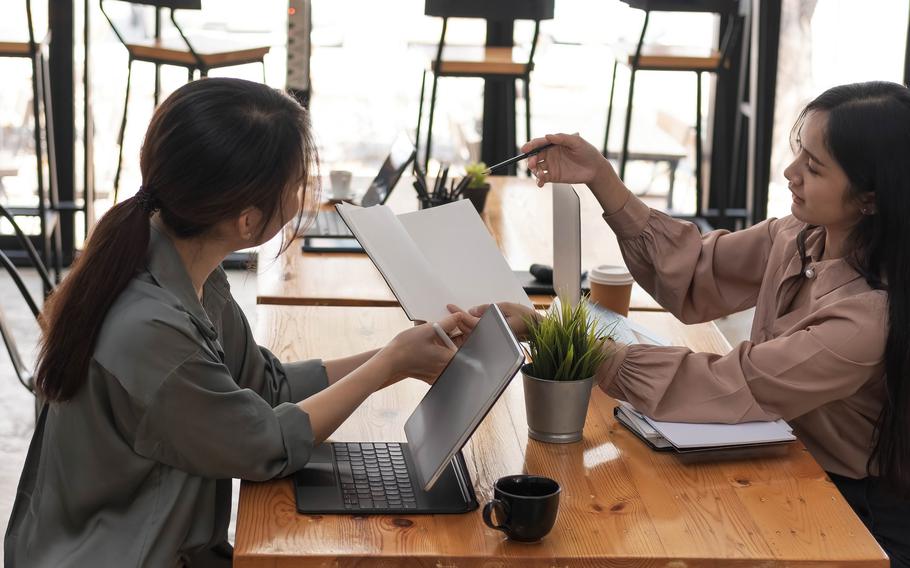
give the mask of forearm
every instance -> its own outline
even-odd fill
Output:
[[[329,387],[299,403],[299,407],[308,414],[316,443],[320,443],[340,426],[368,396],[388,383],[400,380],[391,361],[380,352],[372,356],[349,373],[333,382]],[[355,356],[348,359],[354,359],[360,356]]]
[[[346,357],[329,360],[324,362],[328,379],[328,384],[331,385],[352,372],[361,366],[376,354],[379,350],[375,349],[373,350]]]

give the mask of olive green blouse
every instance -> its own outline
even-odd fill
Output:
[[[327,387],[328,378],[320,360],[283,364],[255,342],[245,316],[231,295],[225,273],[220,268],[206,281],[201,304],[174,246],[166,235],[152,228],[147,269],[130,282],[109,311],[101,329],[85,385],[70,402],[49,405],[32,439],[5,540],[6,566],[172,566],[186,564],[190,555],[225,542],[230,513],[231,478],[265,480],[294,473],[308,461],[314,439],[308,415],[293,404]]]

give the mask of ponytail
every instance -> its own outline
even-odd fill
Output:
[[[71,271],[45,304],[42,316],[43,337],[40,345],[39,362],[36,374],[36,387],[41,396],[48,402],[62,402],[72,399],[86,381],[95,343],[107,313],[119,295],[145,264],[150,230],[149,203],[142,200],[149,190],[143,188],[138,195],[117,205],[101,218],[90,234],[83,253],[75,261]]]

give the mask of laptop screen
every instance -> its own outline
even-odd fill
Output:
[[[379,172],[372,182],[361,200],[361,206],[368,207],[385,203],[391,191],[395,186],[411,161],[415,158],[416,150],[414,146],[406,136],[402,134],[395,140],[389,155],[382,165]]]
[[[405,430],[418,481],[425,490],[429,490],[457,452],[462,448],[524,362],[524,354],[497,306],[491,304],[466,341],[443,371],[405,424]]]

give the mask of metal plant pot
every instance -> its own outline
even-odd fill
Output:
[[[556,381],[537,378],[529,374],[529,364],[522,367],[525,402],[529,436],[538,441],[553,443],[569,443],[581,440],[589,402],[593,385],[593,376],[584,379],[567,381]]]

